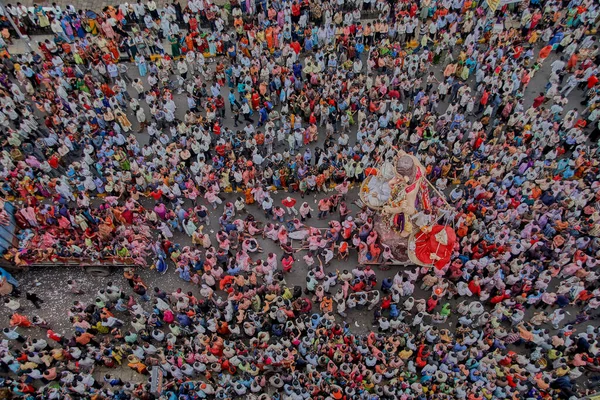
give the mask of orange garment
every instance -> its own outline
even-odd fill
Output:
[[[539,60],[543,60],[547,58],[552,50],[552,46],[551,45],[547,45],[541,49],[538,58]]]
[[[134,362],[128,363],[128,366],[133,369],[134,369],[140,374],[146,374],[147,372],[147,367],[142,363],[138,361],[139,362]]]
[[[87,345],[94,337],[95,336],[87,332],[85,332],[80,335],[76,337],[76,342],[81,345]]]
[[[567,70],[571,70],[577,66],[578,60],[577,54],[574,53],[570,58],[567,64]]]
[[[190,51],[194,49],[194,41],[192,36],[191,35],[187,35],[185,40],[188,51]]]
[[[372,243],[369,247],[369,251],[372,257],[373,262],[374,261],[378,261],[379,257],[380,257],[381,249],[376,243]]]
[[[254,202],[254,198],[252,194],[252,190],[251,188],[247,188],[245,191],[245,194],[246,204],[253,204]]]
[[[241,50],[244,54],[246,56],[251,59],[251,55],[248,49],[249,42],[247,38],[243,36],[241,40],[240,38],[240,42],[241,46],[240,45]]]
[[[341,253],[346,253],[348,250],[348,243],[344,241],[340,243],[338,251]]]
[[[273,29],[272,27],[268,27],[265,32],[265,38],[269,49],[273,49],[274,45],[273,33]]]
[[[316,185],[317,187],[321,187],[325,182],[325,178],[324,174],[318,174],[316,178]]]
[[[327,297],[323,299],[320,305],[321,310],[323,313],[332,312],[333,310],[333,306],[332,299]]]
[[[72,53],[72,49],[70,44],[68,43],[63,43],[61,46],[63,50],[66,54],[70,54]]]
[[[263,145],[265,141],[265,135],[261,132],[259,131],[255,136],[255,140],[258,145]]]
[[[111,53],[114,60],[119,60],[120,56],[120,53],[118,48],[116,44],[113,40],[110,40],[108,43],[108,48]]]

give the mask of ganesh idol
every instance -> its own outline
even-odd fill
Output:
[[[368,207],[380,211],[387,220],[388,225],[404,237],[408,237],[412,233],[413,227],[410,218],[417,213],[417,206],[421,209],[429,209],[430,207],[425,169],[414,156],[399,151],[394,163],[385,162],[361,189],[361,198]]]

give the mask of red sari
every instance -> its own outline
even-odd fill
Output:
[[[292,268],[294,263],[294,259],[292,255],[285,257],[282,260],[282,265],[284,272],[290,272]]]
[[[256,92],[254,92],[251,97],[251,102],[253,110],[258,110],[260,105],[260,97],[258,93]]]
[[[120,56],[120,53],[118,48],[114,40],[110,40],[107,46],[112,56],[115,61],[119,60]]]

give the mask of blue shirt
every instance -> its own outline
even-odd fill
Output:
[[[266,108],[263,107],[259,110],[261,121],[266,121],[268,117],[268,112],[267,114]]]
[[[414,103],[416,104],[420,102],[420,101],[424,96],[425,95],[424,92],[420,91],[419,91],[415,97],[414,99]]]
[[[569,167],[563,173],[563,178],[568,179],[574,176],[574,171],[573,169]]]

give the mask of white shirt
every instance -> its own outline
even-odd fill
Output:
[[[145,7],[143,4],[137,3],[133,5],[133,6],[135,14],[139,17],[141,17],[145,16]]]
[[[551,64],[552,70],[552,72],[556,72],[559,71],[564,68],[565,64],[565,62],[559,59],[560,60],[556,60]]]

